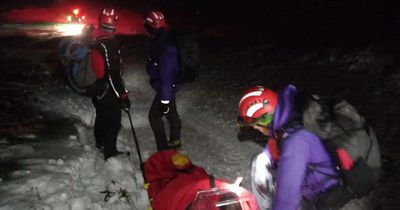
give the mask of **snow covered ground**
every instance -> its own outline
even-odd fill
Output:
[[[143,182],[128,116],[123,112],[122,126],[117,145],[119,150],[131,152],[130,156],[120,156],[104,161],[94,146],[92,131],[94,120],[94,111],[90,99],[72,94],[60,81],[54,68],[53,57],[47,55],[54,54],[56,43],[53,39],[49,41],[43,40],[36,42],[28,40],[17,49],[6,46],[2,49],[3,56],[7,49],[7,61],[30,61],[29,68],[21,69],[39,78],[40,82],[30,80],[26,83],[9,81],[5,83],[10,87],[20,86],[29,94],[21,99],[5,105],[8,109],[22,101],[28,101],[34,112],[26,114],[33,119],[35,127],[14,132],[15,135],[0,137],[1,178],[0,183],[0,209],[42,209],[69,210],[132,209],[143,210],[148,206],[147,195],[143,187]],[[301,87],[330,93],[334,87],[346,87],[350,95],[368,101],[372,98],[365,98],[362,90],[355,93],[352,75],[368,71],[363,66],[369,66],[369,53],[347,57],[345,53],[333,52],[322,56],[311,53],[296,57],[286,51],[276,52],[267,46],[255,46],[251,48],[236,48],[221,44],[217,46],[207,45],[203,48],[203,66],[199,77],[195,83],[185,84],[177,95],[177,104],[182,120],[182,152],[188,155],[195,164],[203,167],[217,178],[223,178],[233,182],[239,175],[244,177],[243,186],[249,189],[249,166],[251,156],[262,149],[254,143],[237,141],[236,115],[238,99],[241,92],[251,85],[261,84],[282,87],[287,82],[295,82]],[[125,79],[132,103],[131,113],[140,146],[142,156],[144,160],[157,150],[147,118],[148,111],[154,94],[147,82],[147,76],[145,72],[142,39],[138,38],[128,37],[129,43],[125,49]],[[326,67],[345,66],[344,71],[349,72],[350,76]],[[376,98],[380,98],[381,90],[374,87],[364,91],[376,90]],[[363,109],[367,112],[374,103],[369,103]],[[353,206],[346,209],[366,209],[361,206]],[[101,191],[110,191],[109,198],[105,201],[106,194]],[[304,76],[303,72],[310,72],[310,76]],[[377,131],[386,129],[383,124]],[[364,77],[358,77],[359,81],[364,81]],[[370,112],[373,120],[375,112]],[[331,82],[330,86],[325,85],[327,81]]]
[[[124,151],[131,151],[131,156],[118,156],[105,162],[98,151],[94,149],[94,141],[92,133],[92,128],[94,120],[94,111],[90,99],[73,94],[61,84],[53,82],[37,90],[32,90],[34,97],[39,102],[34,104],[35,109],[42,113],[46,113],[54,118],[49,124],[57,123],[62,125],[50,127],[57,135],[40,136],[34,132],[25,132],[16,138],[17,143],[10,143],[10,139],[4,138],[0,141],[1,146],[0,158],[5,162],[15,164],[15,170],[9,169],[0,184],[0,191],[3,196],[0,202],[0,209],[145,209],[148,204],[146,192],[143,187],[143,181],[136,150],[130,127],[128,116],[123,112],[122,128],[118,140],[117,149]],[[232,90],[226,89],[215,90],[213,86],[209,85],[211,77],[203,76],[195,83],[184,85],[177,96],[178,109],[181,114],[182,124],[182,152],[189,155],[194,164],[205,167],[207,171],[219,178],[224,178],[233,182],[239,175],[244,177],[244,186],[249,188],[249,168],[250,158],[259,148],[253,143],[241,143],[236,140],[235,111],[238,94],[234,95]],[[144,160],[157,150],[147,118],[148,111],[154,94],[147,82],[147,76],[144,69],[143,61],[133,61],[128,57],[125,63],[125,79],[132,103],[131,114]],[[106,193],[99,193],[106,190],[113,192],[106,203],[104,200]],[[48,118],[38,114],[37,118]]]

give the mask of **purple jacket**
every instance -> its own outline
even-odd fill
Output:
[[[152,87],[160,96],[162,100],[170,100],[174,97],[174,93],[179,90],[179,85],[175,82],[176,78],[179,73],[178,54],[176,46],[173,42],[164,37],[160,38],[150,38],[147,48],[148,52],[148,60],[146,68],[148,75],[150,76],[149,81]]]
[[[306,130],[300,125],[287,128],[282,137],[281,152],[278,167],[277,183],[276,194],[273,201],[273,210],[295,210],[299,209],[301,198],[303,196],[311,200],[315,199],[318,195],[337,183],[337,179],[332,177],[337,177],[338,175],[333,165],[330,157],[319,138],[314,134]],[[294,97],[296,93],[296,87],[290,84],[279,94],[278,105],[276,109],[271,127],[272,132],[284,127],[288,122],[296,117],[294,106]],[[315,171],[310,168],[315,166]],[[325,175],[330,174],[331,176]]]

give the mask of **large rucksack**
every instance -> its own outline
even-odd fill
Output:
[[[82,37],[76,36],[72,36],[68,37],[64,37],[60,42],[59,47],[59,51],[65,75],[65,80],[68,87],[75,93],[85,96],[94,97],[107,88],[106,83],[99,80],[98,81],[96,77],[91,66],[90,57],[90,50],[88,45]]]
[[[302,121],[305,128],[319,136],[322,141],[331,155],[334,162],[336,163],[344,184],[354,197],[358,198],[367,195],[373,188],[379,179],[381,174],[381,164],[380,151],[376,136],[371,127],[367,124],[365,120],[354,107],[344,100],[328,99],[323,99],[318,96],[312,95],[306,101],[302,108]],[[349,161],[348,156],[351,160]]]

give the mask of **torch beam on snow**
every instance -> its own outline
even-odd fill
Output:
[[[56,25],[56,27],[57,31],[61,33],[65,36],[73,36],[81,34],[85,26],[84,24],[59,24],[61,25]]]

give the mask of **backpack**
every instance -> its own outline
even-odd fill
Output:
[[[67,85],[73,92],[84,96],[93,97],[104,91],[106,88],[106,83],[104,82],[98,81],[92,69],[90,59],[90,50],[88,44],[80,37],[74,36],[69,37],[64,37],[60,42],[59,47],[59,51],[64,71],[65,81]]]
[[[197,36],[193,33],[186,31],[178,31],[176,30],[171,33],[176,44],[177,48],[178,55],[179,73],[177,77],[177,80],[180,84],[185,83],[190,83],[195,81],[197,77],[200,66],[200,52],[198,40]]]
[[[323,99],[316,95],[314,95],[305,100],[302,109],[302,123],[306,129],[317,135],[321,140],[330,154],[338,169],[344,185],[351,193],[354,198],[359,198],[368,194],[379,180],[381,171],[381,162],[379,146],[376,136],[372,128],[367,124],[365,120],[355,108],[345,100],[327,99]]]

